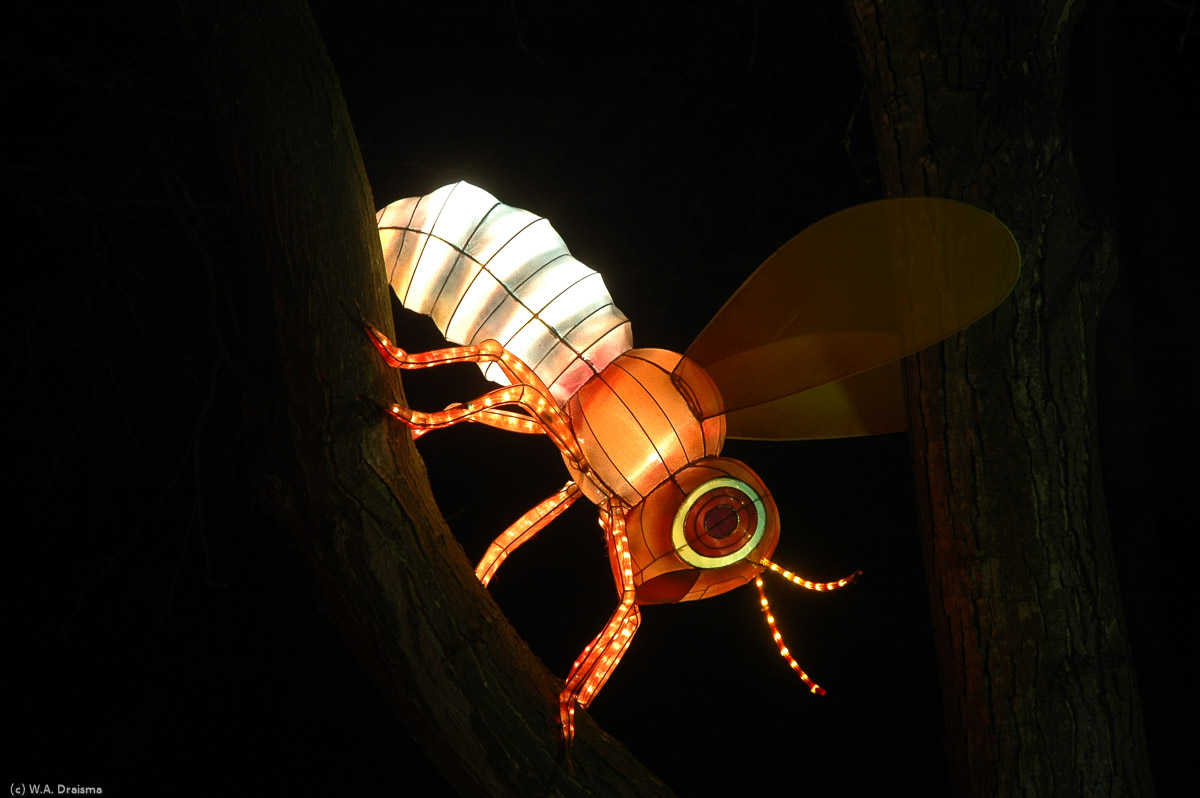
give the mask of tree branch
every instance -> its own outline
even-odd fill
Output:
[[[437,511],[421,462],[407,435],[363,398],[401,397],[399,381],[377,358],[357,322],[355,307],[386,330],[391,320],[370,193],[338,82],[304,3],[194,2],[183,5],[184,23],[227,141],[246,226],[253,327],[261,357],[258,383],[246,400],[250,426],[257,439],[256,476],[264,494],[310,563],[324,608],[376,683],[447,778],[464,794],[508,795],[557,794],[649,795],[668,792],[627,750],[584,718],[568,765],[558,739],[556,697],[561,683],[532,655],[473,575],[472,568]]]
[[[1152,790],[1136,684],[1124,622],[1102,488],[1095,404],[1094,345],[1098,316],[1117,269],[1112,235],[1097,223],[1069,152],[1071,136],[1064,101],[1070,35],[1083,4],[1059,0],[937,6],[920,2],[848,1],[868,80],[883,183],[889,195],[928,194],[962,199],[993,211],[1012,228],[1023,254],[1022,275],[1010,298],[993,315],[951,340],[909,359],[906,367],[914,459],[927,573],[940,664],[955,795],[1150,794]]]

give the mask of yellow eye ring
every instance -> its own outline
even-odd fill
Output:
[[[707,569],[722,567],[741,561],[762,539],[766,526],[766,509],[758,492],[744,481],[730,477],[720,477],[706,481],[691,491],[677,510],[672,526],[672,544],[679,557],[692,566]],[[737,550],[720,556],[708,556],[696,551],[692,546],[687,535],[689,514],[700,501],[719,489],[731,489],[741,495],[741,506],[721,505],[738,513],[739,519],[743,510],[751,505],[754,509],[755,529]]]

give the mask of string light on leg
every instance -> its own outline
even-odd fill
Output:
[[[529,540],[570,506],[580,496],[580,491],[574,482],[568,482],[566,486],[553,496],[540,503],[511,525],[507,530],[494,540],[476,568],[476,575],[483,585],[487,586],[497,570],[511,552]]]

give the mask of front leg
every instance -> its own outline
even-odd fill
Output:
[[[515,522],[503,533],[495,539],[479,563],[475,572],[478,579],[486,587],[504,560],[518,547],[532,538],[570,506],[582,493],[575,483],[569,481],[564,488],[554,495],[540,503]]]
[[[574,735],[574,719],[576,707],[587,708],[616,668],[641,623],[640,609],[636,606],[631,557],[625,530],[624,514],[625,506],[616,499],[610,499],[601,512],[601,522],[604,526],[615,568],[621,581],[618,586],[621,602],[604,629],[585,649],[575,662],[560,694],[560,717],[564,741],[569,751]]]

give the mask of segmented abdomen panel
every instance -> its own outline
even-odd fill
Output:
[[[426,196],[399,200],[378,212],[377,218],[390,285],[406,308],[431,316],[448,341],[469,345],[493,338],[535,370],[560,404],[620,354],[632,348],[631,324],[613,303],[600,275],[575,259],[546,219],[502,204],[487,192],[462,181],[439,189]],[[502,385],[509,383],[495,364],[480,364],[487,378]]]

